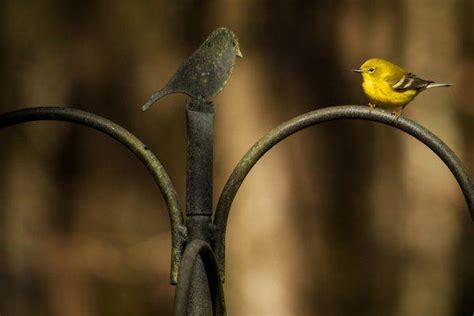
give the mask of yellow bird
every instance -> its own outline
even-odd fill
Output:
[[[392,110],[392,113],[398,118],[405,107],[410,102],[422,91],[432,88],[439,87],[448,87],[452,85],[451,83],[436,83],[433,81],[421,79],[414,74],[406,71],[402,68],[392,63],[382,59],[376,58],[372,58],[363,63],[359,68],[351,71],[361,73],[363,80],[362,87],[369,100],[369,106],[372,110],[376,107]]]

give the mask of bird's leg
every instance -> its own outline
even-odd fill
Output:
[[[371,111],[375,109],[376,108],[376,104],[374,104],[370,102],[368,103],[369,109],[369,111]]]
[[[406,104],[404,105],[396,111],[393,111],[392,114],[396,116],[396,120],[397,119],[401,116],[402,112],[406,106],[408,104]]]

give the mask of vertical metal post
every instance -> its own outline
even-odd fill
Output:
[[[210,230],[212,210],[212,196],[213,142],[214,109],[212,103],[202,100],[191,99],[187,104],[186,109],[187,135],[187,166],[186,189],[186,204],[188,237],[188,241],[199,239],[209,243],[210,241]],[[191,315],[212,315],[212,305],[211,294],[209,290],[207,276],[201,259],[199,258],[192,275],[189,304],[187,309]]]
[[[211,102],[192,100],[186,105],[187,127],[187,216],[203,215],[212,216],[212,176],[213,154],[213,137],[214,109]]]

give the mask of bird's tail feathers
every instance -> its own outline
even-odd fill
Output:
[[[431,83],[426,86],[426,89],[440,87],[449,87],[453,85],[453,83]]]
[[[164,89],[158,91],[154,93],[142,107],[142,111],[145,111],[158,100],[163,97],[169,94],[170,93],[168,89],[164,88]]]

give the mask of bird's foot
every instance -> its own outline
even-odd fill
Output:
[[[397,120],[401,115],[402,113],[402,109],[395,111],[392,112],[392,116],[393,114]]]
[[[371,111],[375,109],[376,108],[376,104],[370,103],[369,101],[368,105],[369,107],[369,111]]]

